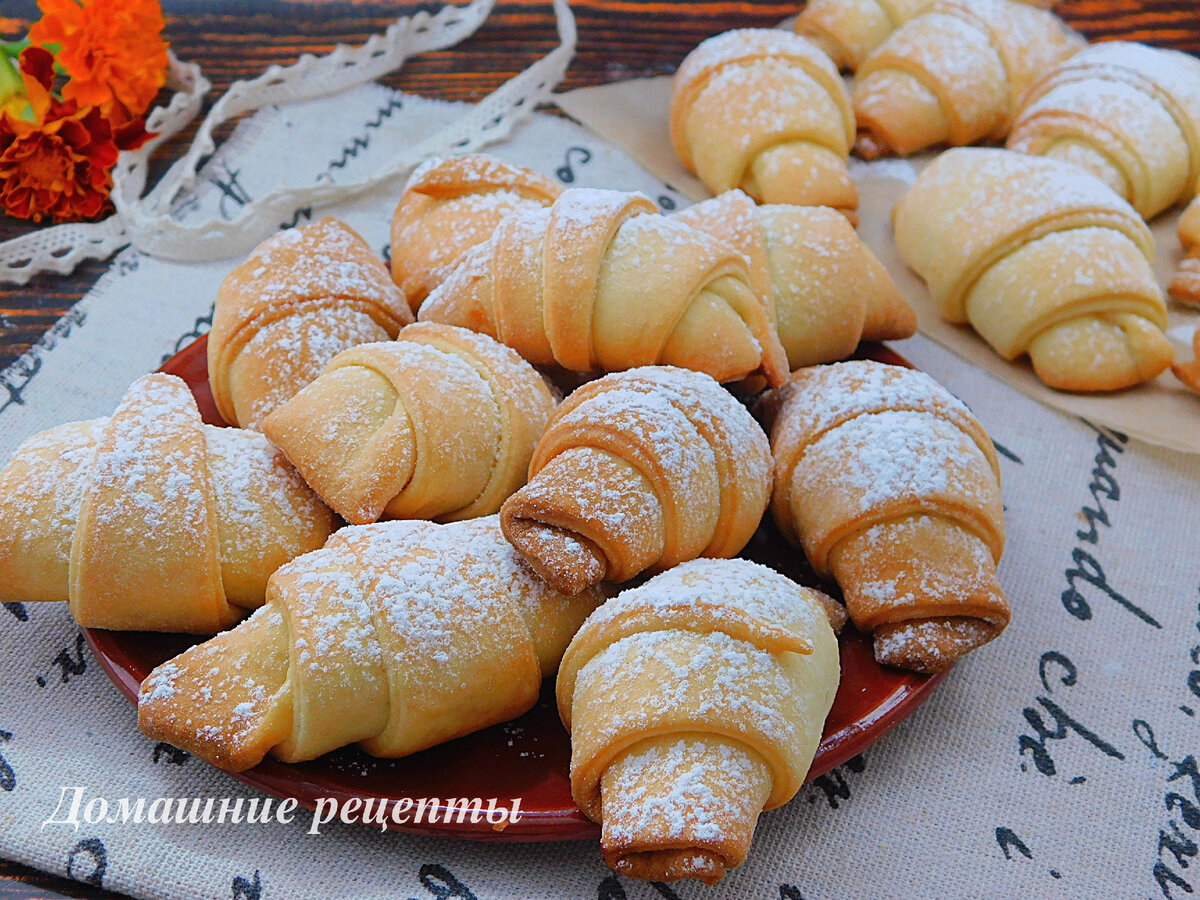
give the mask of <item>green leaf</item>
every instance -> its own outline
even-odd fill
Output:
[[[23,93],[24,87],[23,81],[12,60],[6,53],[0,53],[0,104],[12,96]]]
[[[12,42],[0,42],[0,51],[7,56],[16,59],[24,49],[31,45],[28,36],[18,41]]]

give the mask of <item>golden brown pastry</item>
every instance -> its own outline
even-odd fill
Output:
[[[685,209],[673,217],[710,233],[744,253],[757,294],[768,298],[790,370],[850,356],[861,340],[886,340],[910,337],[916,330],[916,316],[881,263],[859,238],[845,217],[828,208],[785,205],[757,206],[745,193],[734,190]]]
[[[853,93],[853,106],[860,136],[855,151],[867,158],[888,153],[906,155],[941,144],[962,145],[1005,137],[1023,93],[1052,66],[1081,49],[1085,42],[1052,14],[1012,0],[936,0],[898,29],[861,64]]]
[[[58,426],[28,439],[0,473],[0,599],[6,601],[67,601],[78,624],[105,629],[213,633],[234,623],[263,602],[267,579],[278,566],[321,545],[336,525],[333,516],[261,434],[204,425],[188,387],[179,378],[158,374],[142,377],[131,386],[111,418]]]
[[[549,209],[518,210],[504,219],[488,241],[472,249],[422,307],[419,318],[481,331],[505,343],[535,365],[557,365],[576,372],[617,371],[652,364],[673,365],[705,372],[722,381],[732,381],[760,371],[773,385],[786,376],[786,359],[764,300],[755,295],[744,260],[736,250],[702,232],[664,216],[643,195],[588,189],[566,189]]]
[[[831,57],[840,69],[853,71],[895,30],[931,4],[932,0],[809,0],[795,21],[795,31],[815,43]],[[1058,0],[1018,0],[1024,3],[1046,9],[1053,8]]]
[[[506,501],[500,513],[504,535],[551,585],[569,595],[600,581],[623,582],[644,571],[659,571],[700,556],[731,557],[741,550],[756,531],[770,496],[771,460],[768,439],[748,412],[710,377],[696,372],[666,367],[646,367],[603,377],[574,391],[555,412],[533,455],[529,483]]]
[[[944,319],[971,324],[1000,355],[1011,360],[1028,353],[1038,377],[1049,386],[1069,391],[1108,391],[1127,387],[1156,377],[1172,363],[1173,350],[1164,333],[1167,321],[1164,297],[1153,272],[1154,241],[1146,225],[1133,208],[1099,180],[1070,163],[1006,151],[970,148],[947,151],[926,169],[893,210],[896,241],[903,259],[925,280]]]
[[[576,804],[592,819],[601,823],[604,861],[617,873],[654,882],[694,878],[713,885],[745,858],[759,814],[791,800],[808,773],[839,681],[838,646],[817,593],[755,563],[737,559],[688,561],[607,602],[587,619],[565,654],[557,683],[559,712],[571,735],[571,787]]]
[[[1170,296],[1181,303],[1193,306],[1200,305],[1200,199],[1195,199],[1189,205],[1180,219],[1178,226],[1178,233],[1186,256],[1182,261],[1168,289]]]
[[[514,351],[479,333],[429,322],[404,327],[396,341],[361,345],[339,353],[316,379],[267,417],[263,431],[284,453],[316,493],[351,524],[365,524],[384,518],[466,519],[497,513],[502,502],[524,483],[530,458],[557,400],[540,374]]]
[[[536,702],[542,678],[554,672],[572,635],[601,599],[594,591],[573,599],[556,594],[531,572],[503,539],[494,516],[444,526],[416,520],[343,528],[320,550],[297,559],[274,573],[268,586],[267,605],[243,623],[159,666],[142,682],[138,722],[144,734],[185,749],[218,767],[240,772],[258,763],[268,752],[286,762],[308,760],[353,742],[377,757],[403,756],[522,714]]]
[[[1193,336],[1193,350],[1194,358],[1191,362],[1174,364],[1171,369],[1178,379],[1193,391],[1200,393],[1200,328],[1197,328]]]
[[[860,630],[873,633],[877,661],[925,672],[939,672],[971,650],[995,638],[1009,622],[1010,611],[995,574],[1005,542],[998,460],[990,438],[964,405],[922,372],[868,361],[857,361],[799,370],[770,400],[774,415],[770,439],[777,467],[771,510],[785,538],[802,547],[815,571],[840,585],[850,617]]]
[[[549,206],[563,189],[555,180],[485,154],[470,155],[434,160],[418,168],[409,180],[391,221],[391,269],[393,278],[406,297],[414,315],[429,292],[438,285],[465,251],[487,239],[505,214],[519,208]]]
[[[1186,53],[1127,42],[1109,42],[1088,47],[1054,68],[1024,96],[1006,146],[1020,152],[1053,157],[1082,166],[1130,202],[1146,219],[1193,195],[1200,169],[1200,61]]]
[[[414,320],[411,311],[380,260],[356,232],[334,218],[324,218],[305,226],[284,231],[261,243],[245,262],[232,271],[219,288],[207,350],[210,385],[219,411],[226,422],[257,430],[268,413],[313,379],[338,352],[356,344],[392,339],[401,327]]]
[[[796,19],[795,31],[819,46],[842,70],[853,70],[898,27],[906,22],[932,1],[930,0],[810,0]]]
[[[848,93],[832,61],[816,46],[802,37],[775,29],[741,29],[720,34],[701,43],[682,63],[675,77],[670,116],[671,140],[681,160],[715,194],[740,187],[758,202],[831,206],[851,213],[857,208],[857,192],[846,165],[855,136],[855,122]]]

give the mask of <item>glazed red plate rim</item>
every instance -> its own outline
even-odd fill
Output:
[[[350,798],[381,800],[388,808],[387,827],[398,831],[484,840],[527,841],[595,839],[600,827],[586,818],[571,799],[569,780],[569,737],[557,718],[552,677],[545,682],[537,706],[520,718],[401,759],[381,760],[349,747],[308,763],[286,764],[271,758],[233,777],[278,799],[291,798],[311,810],[321,798],[337,799],[339,808]],[[874,659],[870,639],[848,625],[839,639],[843,677],[807,781],[820,776],[871,746],[916,709],[939,683],[943,675],[929,676],[879,665]],[[136,705],[139,684],[150,670],[196,641],[192,636],[83,629],[98,662],[120,691]],[[797,580],[831,592],[837,589],[816,579],[798,551],[787,545],[768,518],[742,555],[776,568]],[[167,360],[160,370],[183,378],[192,389],[206,423],[222,424],[208,387],[205,336]],[[484,817],[476,822],[458,814],[442,823],[449,801],[496,799],[497,810],[520,798],[520,818],[498,831]],[[396,824],[390,819],[391,805],[402,799],[436,801],[438,822]],[[909,367],[907,361],[882,345],[868,344],[860,348],[859,356]]]

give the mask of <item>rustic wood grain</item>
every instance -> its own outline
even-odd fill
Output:
[[[179,58],[199,63],[214,86],[210,102],[236,79],[256,76],[271,63],[290,64],[301,52],[326,53],[338,43],[361,43],[417,4],[330,0],[165,0],[166,34]],[[734,27],[767,27],[798,10],[800,2],[639,2],[635,0],[573,0],[579,33],[578,49],[564,89],[674,71],[682,57],[703,38]],[[488,22],[474,37],[460,46],[414,60],[384,83],[407,91],[454,100],[477,100],[558,43],[548,3],[501,2]],[[1200,53],[1200,17],[1195,0],[1063,0],[1057,12],[1092,40],[1128,39]],[[32,346],[54,322],[91,288],[108,264],[93,261],[69,276],[42,275],[24,286],[0,285],[0,370]],[[0,898],[109,898],[115,894],[0,860]],[[15,29],[0,37],[17,38],[38,14],[33,0],[9,0],[2,10]],[[159,173],[186,149],[187,133],[160,150]],[[32,226],[0,216],[0,240],[28,232]]]
[[[0,900],[68,900],[72,898],[87,898],[87,900],[100,900],[100,898],[116,898],[120,896],[104,890],[42,873],[5,860],[0,860]],[[59,893],[64,890],[68,893]]]

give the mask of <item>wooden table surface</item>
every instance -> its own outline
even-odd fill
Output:
[[[237,79],[258,75],[268,64],[293,62],[301,52],[328,52],[338,43],[360,43],[418,4],[359,0],[165,0],[166,35],[179,58],[199,63],[214,86],[210,101]],[[638,0],[572,0],[580,38],[564,89],[672,72],[686,53],[705,37],[735,27],[768,27],[797,11],[801,2],[642,2]],[[457,47],[413,60],[384,83],[411,92],[455,100],[478,100],[558,42],[549,3],[499,1],[491,18],[473,38]],[[1195,0],[1062,0],[1057,12],[1090,39],[1128,38],[1200,53],[1200,7]],[[101,261],[84,264],[71,276],[42,275],[23,286],[0,285],[0,371],[31,347],[94,283],[108,266]],[[115,897],[109,892],[0,860],[0,898]],[[10,40],[21,35],[38,15],[34,0],[7,0],[1,7],[0,34]],[[185,151],[190,131],[160,150],[156,172]],[[0,216],[0,240],[26,233],[33,226]]]

